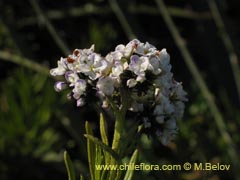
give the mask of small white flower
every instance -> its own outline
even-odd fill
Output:
[[[136,81],[141,83],[146,80],[145,73],[143,72],[141,73],[137,76]]]
[[[118,45],[115,49],[115,51],[111,53],[112,56],[114,60],[119,60],[117,61],[122,60],[120,59],[124,56],[124,52],[125,46],[123,45]]]
[[[121,44],[119,45],[115,48],[116,53],[117,52],[120,52],[122,55],[122,57],[129,57],[133,49],[133,46],[130,44],[128,44],[125,46]]]
[[[186,97],[187,93],[183,90],[182,83],[177,82],[176,81],[173,85],[172,91],[174,95],[174,97],[175,95],[177,99],[183,101],[187,101],[188,99]]]
[[[160,52],[159,56],[158,56],[160,63],[161,68],[168,72],[170,72],[171,68],[170,59],[170,57],[166,50],[167,49],[162,49]]]
[[[129,70],[133,72],[137,75],[136,81],[141,82],[145,81],[146,77],[145,79],[145,72],[147,69],[149,65],[149,59],[146,57],[142,57],[144,56],[139,57],[138,55],[132,55],[130,59]]]
[[[156,51],[156,47],[147,42],[145,43],[137,42],[139,43],[135,43],[137,44],[135,52],[138,54],[145,55],[151,55],[155,53]]]
[[[159,100],[159,104],[157,104],[155,108],[153,113],[155,114],[153,115],[159,115],[170,114],[174,112],[174,105],[170,102],[169,98],[165,96],[161,93],[159,93],[159,97],[157,97],[161,100]]]
[[[96,56],[91,55],[85,56],[87,55],[82,55],[79,59],[79,66],[80,72],[84,74],[89,77],[89,78],[94,80],[96,78],[96,74],[93,72],[92,67],[93,69],[94,57]]]
[[[161,71],[159,59],[156,57],[152,57],[152,55],[149,59],[149,64],[148,69],[153,72],[154,75],[156,75],[160,74],[162,70]]]
[[[101,94],[102,93],[106,95],[110,95],[109,96],[113,94],[114,88],[114,83],[113,79],[107,76],[108,77],[103,77],[99,79],[97,83],[97,87]]]
[[[79,51],[81,52],[79,53],[88,55],[94,52],[95,46],[94,44],[92,45],[91,46],[89,49],[83,49]]]
[[[185,105],[182,101],[178,101],[174,103],[174,112],[173,117],[177,119],[181,119],[183,115],[185,107]]]
[[[67,71],[65,74],[65,79],[71,84],[68,86],[74,86],[75,84],[79,79],[79,78],[78,74],[72,71]]]
[[[135,87],[137,83],[137,81],[136,80],[131,78],[132,79],[127,80],[127,86],[130,88]]]
[[[83,98],[79,98],[77,101],[77,107],[81,107],[85,105],[85,100]]]
[[[138,44],[144,44],[142,43],[137,39],[134,39],[128,43],[127,46],[134,48],[136,48],[140,45]]]
[[[121,62],[122,61],[115,61],[114,65],[113,65],[111,74],[109,75],[116,78],[120,76],[123,72],[124,68]]]
[[[86,81],[82,79],[79,79],[75,84],[73,90],[72,89],[73,95],[73,97],[78,100],[80,97],[80,96],[84,94],[86,89]]]
[[[113,53],[108,53],[105,58],[106,60],[109,64],[110,65],[112,65],[114,62],[114,58],[112,54]],[[120,57],[119,61],[121,59]],[[121,54],[121,53],[120,52],[120,54]]]
[[[79,73],[81,72],[81,66],[78,60],[73,61],[75,62],[70,63],[67,65],[69,70]]]
[[[67,88],[67,86],[66,82],[56,82],[54,86],[54,89],[58,92],[59,92]]]
[[[102,75],[107,75],[109,72],[111,68],[110,68],[109,64],[106,60],[102,59],[98,60],[95,60],[93,66],[93,72],[97,73],[96,74],[96,78],[100,77]]]
[[[64,75],[66,71],[67,68],[66,63],[66,59],[65,58],[61,58],[57,63],[58,63],[58,67],[56,68],[54,68],[50,70],[50,74],[53,76]]]
[[[168,74],[164,74],[159,76],[158,75],[154,82],[156,86],[157,87],[161,89],[165,89],[169,90],[172,86],[172,80],[173,74],[171,73],[166,73]]]
[[[144,56],[139,57],[138,55],[132,55],[130,59],[129,70],[133,72],[137,75],[143,74],[147,69],[149,65],[149,59],[146,57],[142,57]]]

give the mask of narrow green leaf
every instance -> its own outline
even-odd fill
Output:
[[[107,126],[106,122],[102,113],[100,115],[100,130],[101,138],[104,144],[109,145],[107,134]],[[105,164],[109,164],[110,162],[111,157],[110,157],[109,153],[108,153],[105,151],[104,150]]]
[[[107,178],[108,176],[108,170],[104,170],[101,175],[101,179],[99,180],[105,180],[109,178]]]
[[[138,155],[138,149],[136,149],[133,154],[129,162],[129,166],[131,166],[131,165],[136,163]],[[134,172],[134,170],[130,169],[128,169],[125,175],[124,180],[131,180],[133,176]]]
[[[129,150],[132,150],[129,152],[131,152],[135,149],[136,143],[137,143],[139,134],[135,132],[138,132],[138,126],[139,125],[135,124],[134,125],[133,124],[122,138],[124,143],[121,146],[121,151],[120,156],[124,156],[124,153],[128,153]],[[128,138],[131,137],[133,138]]]
[[[94,144],[99,145],[102,149],[110,154],[115,160],[120,161],[120,159],[117,153],[112,150],[111,147],[110,147],[105,144],[100,140],[97,138],[92,136],[92,135],[87,134],[83,135],[89,140],[93,142]]]
[[[64,159],[67,170],[68,176],[68,180],[76,180],[75,172],[72,161],[71,160],[66,150],[64,153]]]
[[[80,176],[80,180],[84,180],[84,178],[81,174]]]
[[[89,167],[91,178],[93,180],[95,180],[94,171],[95,173],[95,156],[96,158],[95,150],[96,146],[95,145],[91,140],[87,139],[87,145],[88,157]],[[93,134],[92,129],[88,121],[86,121],[85,126],[86,131],[87,135],[88,135],[92,136]]]
[[[108,145],[108,141],[106,127],[106,123],[102,113],[100,115],[100,130],[101,136],[103,143],[106,143],[104,144]]]
[[[102,148],[100,146],[96,146],[96,154],[95,165],[99,165],[103,164],[104,161],[103,152]],[[100,180],[101,174],[103,170],[97,170],[97,168],[95,168],[95,173],[94,171],[96,180]]]

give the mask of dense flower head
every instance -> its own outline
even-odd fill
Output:
[[[84,106],[88,101],[88,94],[94,95],[103,108],[109,108],[109,99],[113,100],[117,107],[121,109],[123,92],[128,94],[128,111],[134,113],[135,118],[146,128],[146,132],[153,132],[160,140],[164,145],[171,141],[177,132],[177,127],[176,120],[181,119],[184,111],[184,102],[187,101],[185,92],[182,87],[182,84],[174,80],[171,70],[170,57],[166,49],[158,50],[152,45],[147,42],[143,43],[135,38],[126,45],[121,44],[117,46],[114,51],[109,53],[104,57],[99,54],[94,52],[94,44],[88,49],[75,49],[72,54],[65,58],[61,58],[58,62],[58,66],[50,70],[51,76],[64,76],[65,80],[55,83],[55,90],[59,91],[69,88],[71,91],[69,96],[76,100],[77,106]]]

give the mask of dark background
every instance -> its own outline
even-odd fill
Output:
[[[240,56],[240,2],[236,0],[223,0],[209,1],[211,5],[217,4],[215,10],[210,8],[208,1],[204,0],[193,0],[165,1],[169,12],[189,51],[199,70],[197,74],[203,78],[208,90],[204,90],[199,87],[200,80],[193,75],[193,69],[187,65],[178,44],[172,36],[158,8],[156,1],[132,0],[123,0],[115,5],[113,0],[80,0],[57,1],[49,0],[32,0],[26,1],[0,0],[0,89],[0,180],[22,179],[27,180],[68,179],[63,160],[63,151],[67,149],[73,161],[78,172],[89,178],[85,145],[84,132],[84,121],[88,120],[97,127],[98,115],[90,107],[76,108],[74,102],[67,101],[65,93],[56,93],[53,88],[54,80],[48,75],[48,68],[56,67],[57,60],[76,48],[89,48],[91,44],[95,44],[96,51],[104,55],[120,43],[126,44],[134,35],[142,42],[148,41],[159,49],[166,48],[170,55],[175,79],[182,82],[189,96],[184,117],[179,123],[179,133],[175,141],[166,147],[162,146],[158,141],[142,137],[140,151],[141,156],[139,161],[151,164],[182,164],[186,162],[195,163],[205,162],[231,164],[230,171],[142,171],[136,172],[134,179],[207,179],[211,180],[228,179],[238,179],[240,164],[239,160],[240,128],[240,93],[236,85],[240,83],[239,68],[239,60],[231,62],[230,57]],[[220,11],[220,22],[214,15]],[[226,132],[230,139],[222,138]],[[123,24],[125,20],[130,29]],[[212,99],[207,96],[210,91]],[[123,13],[123,19],[119,18]]]

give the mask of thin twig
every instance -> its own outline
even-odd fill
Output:
[[[239,101],[240,104],[240,71],[237,54],[234,49],[234,46],[224,24],[223,20],[221,16],[218,8],[216,4],[215,0],[209,0],[207,1],[212,14],[214,20],[217,27],[222,40],[227,51],[229,56],[230,63],[235,81],[236,84]]]
[[[33,70],[37,72],[39,72],[45,75],[49,75],[49,68],[45,66],[38,63],[34,62],[34,60],[31,60],[26,58],[19,55],[18,55],[3,51],[0,50],[0,60],[2,60],[15,63],[16,64],[26,67]]]
[[[79,7],[73,7],[63,10],[65,11],[59,10],[47,10],[49,11],[45,12],[45,16],[50,20],[60,20],[64,18],[75,17],[79,17],[93,15],[103,15],[107,14],[108,15],[113,12],[112,11],[110,7],[109,9],[109,6],[98,7],[91,4],[86,4],[86,5]],[[36,17],[31,16],[18,20],[20,21],[16,22],[19,27],[21,27],[37,24]]]
[[[136,37],[131,28],[130,25],[127,20],[118,4],[116,0],[109,0],[109,3],[111,7],[118,19],[125,33],[130,40],[136,38]]]
[[[48,19],[44,14],[36,0],[29,0],[31,4],[39,19],[40,20],[43,22],[47,29],[57,45],[60,49],[65,55],[68,55],[70,51],[68,47],[67,47],[65,42],[63,40],[58,34],[56,30],[49,20]]]
[[[174,40],[180,51],[183,57],[185,62],[188,67],[200,90],[207,102],[211,112],[213,116],[217,126],[220,132],[224,142],[227,146],[227,151],[232,161],[235,165],[239,163],[238,158],[238,156],[235,149],[235,146],[227,130],[227,128],[223,119],[223,117],[214,101],[213,97],[209,90],[196,65],[189,51],[186,46],[186,45],[177,28],[169,14],[165,4],[162,0],[155,0],[161,14],[168,28],[172,35]]]
[[[45,16],[50,20],[60,20],[64,18],[75,17],[79,17],[93,15],[108,15],[108,17],[114,11],[108,6],[103,6],[99,7],[92,4],[87,4],[81,7],[72,7],[63,11],[59,10],[50,10],[45,13]],[[211,13],[207,12],[195,12],[191,10],[188,10],[176,7],[168,7],[168,10],[171,16],[181,18],[200,20],[207,20],[212,19]],[[145,14],[154,16],[158,16],[159,12],[157,8],[152,6],[143,5],[135,6],[131,5],[128,7],[126,7],[126,11],[130,14]],[[30,17],[32,16],[24,18],[16,22],[19,27],[22,27],[36,24],[37,22],[36,17]]]
[[[206,20],[212,19],[211,14],[208,12],[197,12],[190,10],[185,9],[171,6],[167,7],[168,10],[170,15],[174,17],[190,19],[201,20],[199,19]],[[140,5],[138,6],[129,6],[128,11],[131,13],[137,14],[138,13],[144,13],[150,15],[159,15],[158,7],[157,9],[155,6]]]

